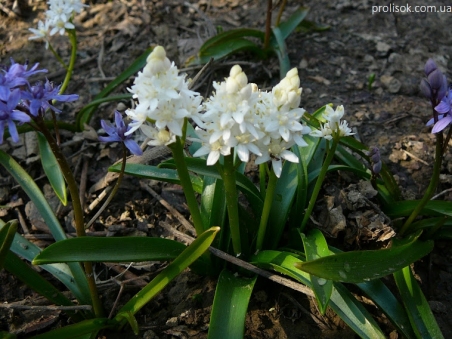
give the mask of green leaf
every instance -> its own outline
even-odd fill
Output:
[[[13,158],[0,149],[0,163],[17,182],[35,205],[37,209],[40,213],[49,229],[52,235],[56,241],[66,239],[66,235],[58,220],[53,212],[46,199],[32,178],[28,174]],[[73,277],[80,291],[79,300],[82,304],[91,304],[91,300],[88,283],[83,270],[79,264],[69,264]]]
[[[408,317],[407,313],[402,305],[384,283],[380,280],[374,280],[364,283],[358,283],[357,286],[373,301],[392,323],[401,334],[406,338],[415,338],[415,336]]]
[[[444,338],[434,316],[426,299],[416,280],[413,275],[409,266],[408,266],[394,273],[394,278],[406,309],[417,338]]]
[[[255,215],[261,215],[263,204],[262,198],[259,191],[249,178],[239,172],[235,172],[236,179],[236,183],[238,188],[247,198],[250,203],[252,208]],[[221,179],[221,176],[218,171],[216,166],[207,166],[205,159],[189,158],[185,158],[188,170],[198,174],[202,176],[207,176],[218,179]],[[174,162],[170,159],[158,165],[163,167],[170,166],[174,166]]]
[[[0,231],[0,269],[3,268],[4,263],[8,254],[15,235],[17,230],[18,221],[16,220],[12,220],[5,224],[3,227]]]
[[[264,40],[264,33],[260,30],[245,28],[240,28],[224,32],[223,32],[205,41],[201,47],[196,57],[191,58],[188,63],[189,65],[194,64],[204,64],[210,61],[211,58],[218,60],[232,54],[246,50],[258,55],[261,58],[265,58],[262,48],[247,38],[249,37],[254,38],[258,38],[262,43]]]
[[[177,170],[171,169],[160,168],[153,166],[142,164],[126,164],[125,169],[125,173],[131,175],[138,177],[157,180],[176,184],[180,184],[179,176],[178,175]],[[202,192],[203,182],[202,184],[202,179],[197,176],[191,176],[191,181],[195,192],[200,193]],[[119,172],[121,168],[121,164],[110,166],[109,171],[114,172]]]
[[[96,333],[103,329],[112,328],[117,326],[117,322],[111,320],[106,318],[96,318],[82,321],[78,323],[67,326],[50,331],[36,336],[30,337],[30,339],[75,339],[87,334]]]
[[[362,338],[375,339],[379,338],[383,339],[387,337],[382,332],[377,323],[359,301],[348,291],[346,287],[338,283],[334,283],[333,294],[332,292],[330,306],[340,317],[347,324]]]
[[[313,228],[307,236],[305,234],[301,234],[307,260],[311,261],[319,258],[328,256],[330,253],[327,243],[321,231]],[[333,282],[310,274],[310,279],[313,290],[322,315],[325,314],[333,289]]]
[[[395,245],[388,249],[361,251],[354,251],[336,254],[318,259],[313,261],[297,264],[297,268],[323,278],[335,281],[360,283],[374,279],[380,278],[393,273],[410,264],[418,260],[427,254],[432,250],[434,245],[433,241],[421,241],[418,238],[422,232],[418,232],[405,239],[403,244]]]
[[[297,164],[286,161],[283,166],[282,172],[280,177],[277,181],[269,216],[266,233],[264,241],[264,248],[273,249],[277,247],[279,243],[285,227],[289,213],[291,207],[298,187],[298,175]]]
[[[94,101],[105,98],[108,95],[117,87],[127,80],[131,76],[135,74],[146,65],[146,60],[148,56],[152,50],[152,48],[149,48],[141,55],[123,72],[111,82],[98,94],[94,97]],[[83,131],[84,125],[89,123],[93,114],[97,108],[100,104],[100,102],[95,105],[89,105],[83,108],[77,113],[76,122],[77,127],[79,131]]]
[[[220,229],[219,227],[213,227],[198,236],[196,240],[191,244],[172,262],[162,271],[147,285],[119,310],[116,319],[121,319],[126,312],[134,315],[170,282],[186,268],[189,266],[205,252],[211,244]]]
[[[199,52],[197,57],[189,61],[189,65],[196,64],[206,64],[213,58],[215,61],[220,60],[228,56],[233,55],[239,52],[250,52],[258,56],[258,58],[262,59],[266,58],[260,46],[253,42],[247,39],[243,38],[236,38],[229,40],[225,40],[221,42]]]
[[[74,278],[70,269],[68,265],[64,264],[53,264],[49,265],[45,265],[39,266],[50,273],[64,284],[74,295],[79,301],[86,299],[84,293],[80,290],[79,286],[75,283]],[[42,250],[34,244],[29,241],[21,236],[20,234],[16,233],[10,248],[12,252],[29,261],[30,263]],[[0,230],[7,224],[0,220]]]
[[[273,43],[271,43],[274,51],[277,55],[279,60],[280,68],[280,79],[283,79],[287,73],[290,69],[290,61],[284,37],[279,27],[272,27],[272,31],[274,39],[272,39]]]
[[[38,265],[59,262],[123,262],[156,261],[165,261],[174,259],[187,247],[183,244],[173,240],[162,238],[138,237],[109,237],[105,238],[95,237],[81,237],[77,238],[72,238],[52,244],[41,252],[33,261],[33,264]]]
[[[42,133],[37,132],[39,148],[42,166],[47,177],[55,193],[60,200],[65,207],[67,204],[67,192],[66,187],[65,180],[55,156],[50,147],[46,139]]]
[[[257,276],[249,278],[239,276],[226,269],[221,272],[218,280],[212,310],[209,327],[208,338],[215,339],[243,338],[244,334],[246,314],[249,302]]]
[[[16,255],[9,250],[4,263],[4,268],[32,289],[52,302],[58,305],[73,306],[72,302],[68,299],[55,287],[25,263]]]
[[[378,338],[386,338],[375,321],[369,313],[343,285],[339,283],[333,283],[333,291],[331,295],[329,306],[359,335],[363,338],[367,338],[371,339]],[[263,268],[269,268],[289,276],[311,288],[311,283],[308,274],[294,267],[302,262],[301,258],[291,253],[275,251],[262,251],[252,257],[252,263]]]
[[[419,200],[407,200],[405,201],[398,201],[385,207],[384,212],[392,219],[409,216],[414,209],[419,204]],[[420,215],[435,216],[452,216],[452,201],[435,201],[428,201],[424,208],[421,211]]]
[[[280,23],[278,27],[281,33],[281,36],[283,40],[287,39],[288,36],[300,25],[307,15],[309,11],[309,8],[303,7],[299,7],[288,19],[283,22]]]

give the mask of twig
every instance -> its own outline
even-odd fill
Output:
[[[25,310],[51,310],[72,311],[83,310],[92,311],[92,306],[90,305],[85,305],[63,306],[50,305],[46,306],[35,306],[8,304],[3,304],[0,304],[0,308],[10,309]]]
[[[96,208],[96,207],[107,195],[111,190],[113,188],[109,186],[107,186],[99,195],[88,207],[88,211],[90,212]]]
[[[25,235],[29,235],[30,233],[29,228],[28,228],[25,220],[19,208],[15,208],[15,212],[16,211],[18,216],[19,222]]]
[[[185,229],[194,235],[196,234],[196,231],[194,227],[186,220],[184,216],[180,213],[165,200],[147,184],[140,181],[140,185],[142,189],[146,190],[149,193],[156,199],[173,215],[177,218],[179,222],[183,225]]]
[[[405,154],[409,155],[409,156],[418,161],[426,165],[429,165],[429,163],[423,160],[411,153],[405,150],[403,150]]]
[[[102,78],[104,78],[106,77],[104,72],[102,68],[102,64],[105,48],[104,43],[105,45],[105,42],[103,38],[101,45],[100,51],[97,60],[97,65]]]
[[[251,272],[255,273],[268,279],[279,284],[305,294],[309,296],[315,296],[312,290],[304,285],[293,281],[289,279],[280,276],[259,268],[247,262],[237,258],[213,247],[209,247],[209,251],[214,255],[218,257],[231,263],[241,267]],[[194,238],[175,230],[166,223],[161,222],[160,225],[170,232],[176,237],[182,240],[188,244],[194,241]]]
[[[447,193],[452,191],[452,188],[448,188],[450,189],[447,189],[439,193],[431,198],[431,200],[434,200],[441,196],[446,194]]]

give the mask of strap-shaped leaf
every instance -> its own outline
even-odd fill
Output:
[[[17,182],[35,205],[43,218],[51,233],[55,240],[58,241],[66,238],[65,233],[43,194],[42,193],[34,181],[22,167],[9,155],[0,149],[0,163],[10,174]],[[91,298],[89,292],[89,288],[85,274],[80,265],[77,263],[75,264],[69,264],[69,266],[80,293],[78,297],[80,302],[84,304],[91,304]]]
[[[385,338],[385,337],[378,325],[369,313],[342,284],[335,282],[329,305],[342,319],[351,328],[361,337],[370,339],[379,338]],[[252,258],[252,263],[263,268],[269,268],[289,276],[311,288],[311,285],[308,274],[295,268],[295,266],[302,262],[300,257],[291,253],[276,251],[261,251]]]
[[[57,305],[62,305],[69,306],[73,305],[71,301],[64,296],[58,289],[51,284],[34,270],[25,263],[16,255],[10,251],[8,252],[4,265],[4,268],[23,282],[35,291]]]
[[[393,273],[410,264],[418,260],[427,254],[432,250],[434,245],[433,241],[421,241],[418,238],[422,232],[418,232],[405,239],[402,244],[394,245],[389,249],[345,252],[321,258],[313,261],[297,264],[297,268],[323,278],[335,281],[359,283],[383,277]]]
[[[239,172],[235,173],[237,187],[247,198],[250,203],[252,208],[256,215],[260,215],[262,211],[263,202],[259,191],[249,178]],[[186,158],[185,161],[186,161],[188,170],[198,174],[202,176],[207,176],[212,177],[217,179],[221,179],[221,176],[218,171],[216,166],[207,166],[206,161],[202,159],[194,158]],[[169,159],[158,166],[161,167],[171,167],[175,166],[173,160]]]
[[[94,319],[84,320],[75,324],[56,329],[42,334],[31,337],[31,339],[79,339],[86,335],[92,334],[92,338],[98,332],[103,329],[112,328],[117,326],[117,322],[106,318],[96,318]],[[87,337],[83,337],[84,339]]]
[[[37,133],[40,154],[42,166],[47,177],[55,193],[65,207],[67,204],[67,192],[66,187],[65,180],[60,168],[59,164],[46,139],[41,133]]]
[[[162,271],[147,285],[140,291],[128,302],[120,309],[116,318],[123,323],[124,313],[135,314],[170,282],[185,269],[201,257],[211,244],[220,229],[219,227],[212,227],[201,234],[172,262]]]
[[[79,237],[57,242],[44,249],[32,262],[38,265],[59,262],[117,262],[162,261],[171,260],[175,258],[187,247],[183,244],[173,240],[162,238],[140,237],[109,237],[105,238],[95,237]]]
[[[131,175],[138,177],[152,179],[172,183],[176,184],[180,184],[179,176],[176,170],[174,169],[159,168],[159,167],[141,164],[126,164],[125,169],[125,173]],[[191,176],[191,180],[194,190],[198,193],[202,193],[202,179],[197,176]],[[109,171],[115,172],[119,172],[121,168],[121,164],[110,166]]]
[[[278,27],[281,33],[281,37],[285,40],[302,22],[307,15],[309,11],[309,8],[305,7],[299,7],[288,19],[283,22],[280,23]]]
[[[396,298],[386,285],[380,280],[372,280],[372,281],[356,284],[379,308],[387,317],[402,335],[406,338],[415,338],[415,335],[411,326],[411,324],[406,311],[401,303]]]
[[[10,250],[10,248],[17,230],[18,221],[16,220],[12,220],[7,223],[1,228],[0,233],[0,269],[3,268],[3,265],[5,261],[6,257]]]
[[[244,335],[245,321],[248,305],[257,277],[249,278],[239,276],[226,269],[221,272],[218,280],[213,304],[209,327],[208,338],[215,339],[243,338]]]
[[[398,218],[402,217],[409,216],[413,210],[418,204],[420,200],[407,200],[405,201],[398,201],[391,204],[385,207],[384,211],[389,217],[394,218]],[[448,201],[435,201],[428,201],[424,208],[423,208],[420,215],[436,216],[440,216],[444,215],[448,216],[452,216],[452,202]]]
[[[276,248],[279,243],[285,227],[286,223],[298,186],[298,175],[297,164],[286,161],[283,166],[281,176],[277,181],[270,212],[268,220],[266,233],[263,248],[272,249]]]
[[[394,273],[394,278],[406,309],[417,338],[421,339],[426,338],[444,338],[434,316],[426,299],[416,280],[413,275],[409,266],[408,266]]]
[[[310,261],[323,257],[328,256],[330,253],[327,243],[321,231],[317,229],[312,229],[308,235],[301,234],[307,260]],[[333,281],[318,277],[314,275],[310,274],[311,284],[321,313],[325,314],[333,289]]]

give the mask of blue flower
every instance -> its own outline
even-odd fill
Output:
[[[13,89],[9,94],[6,100],[0,101],[0,144],[3,143],[4,128],[8,127],[13,142],[19,142],[19,137],[15,121],[19,122],[21,124],[27,122],[31,120],[29,115],[16,109],[17,106],[21,99],[21,91],[18,89]]]
[[[30,101],[25,103],[33,116],[38,116],[41,109],[43,113],[46,109],[50,109],[59,114],[61,111],[49,103],[53,100],[64,102],[75,101],[80,97],[76,94],[68,95],[62,95],[58,94],[60,89],[61,85],[54,88],[53,84],[47,80],[45,84],[39,83],[34,86],[29,87],[29,91],[22,91],[22,99]]]
[[[116,127],[109,123],[101,119],[101,126],[109,136],[105,137],[100,136],[99,139],[102,142],[124,142],[125,146],[129,149],[132,154],[137,155],[142,155],[142,151],[138,144],[133,140],[131,135],[125,136],[125,133],[131,128],[126,125],[123,119],[121,114],[117,111],[115,113],[115,121]]]
[[[448,93],[441,101],[438,105],[434,107],[435,111],[439,113],[438,116],[438,120],[435,124],[432,130],[432,133],[437,133],[445,129],[452,121],[452,90],[449,90]],[[434,122],[432,118],[426,125],[430,125]]]
[[[28,61],[23,65],[16,63],[11,58],[11,66],[6,71],[6,67],[2,67],[3,74],[1,71],[0,74],[0,90],[2,90],[4,95],[4,89],[9,89],[16,88],[28,84],[27,78],[35,74],[43,72],[47,72],[47,69],[37,70],[39,63],[37,63],[29,70],[27,70],[28,66]]]

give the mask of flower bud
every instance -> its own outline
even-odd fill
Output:
[[[435,62],[430,57],[426,63],[424,69],[424,73],[425,71],[426,76],[429,76],[433,71],[437,69],[437,66]]]
[[[147,58],[147,63],[142,72],[147,76],[151,76],[163,72],[167,70],[171,67],[171,62],[166,56],[166,52],[162,46],[156,46]]]
[[[426,79],[422,79],[420,85],[420,90],[421,92],[425,97],[430,99],[432,96],[432,91],[430,85]]]

